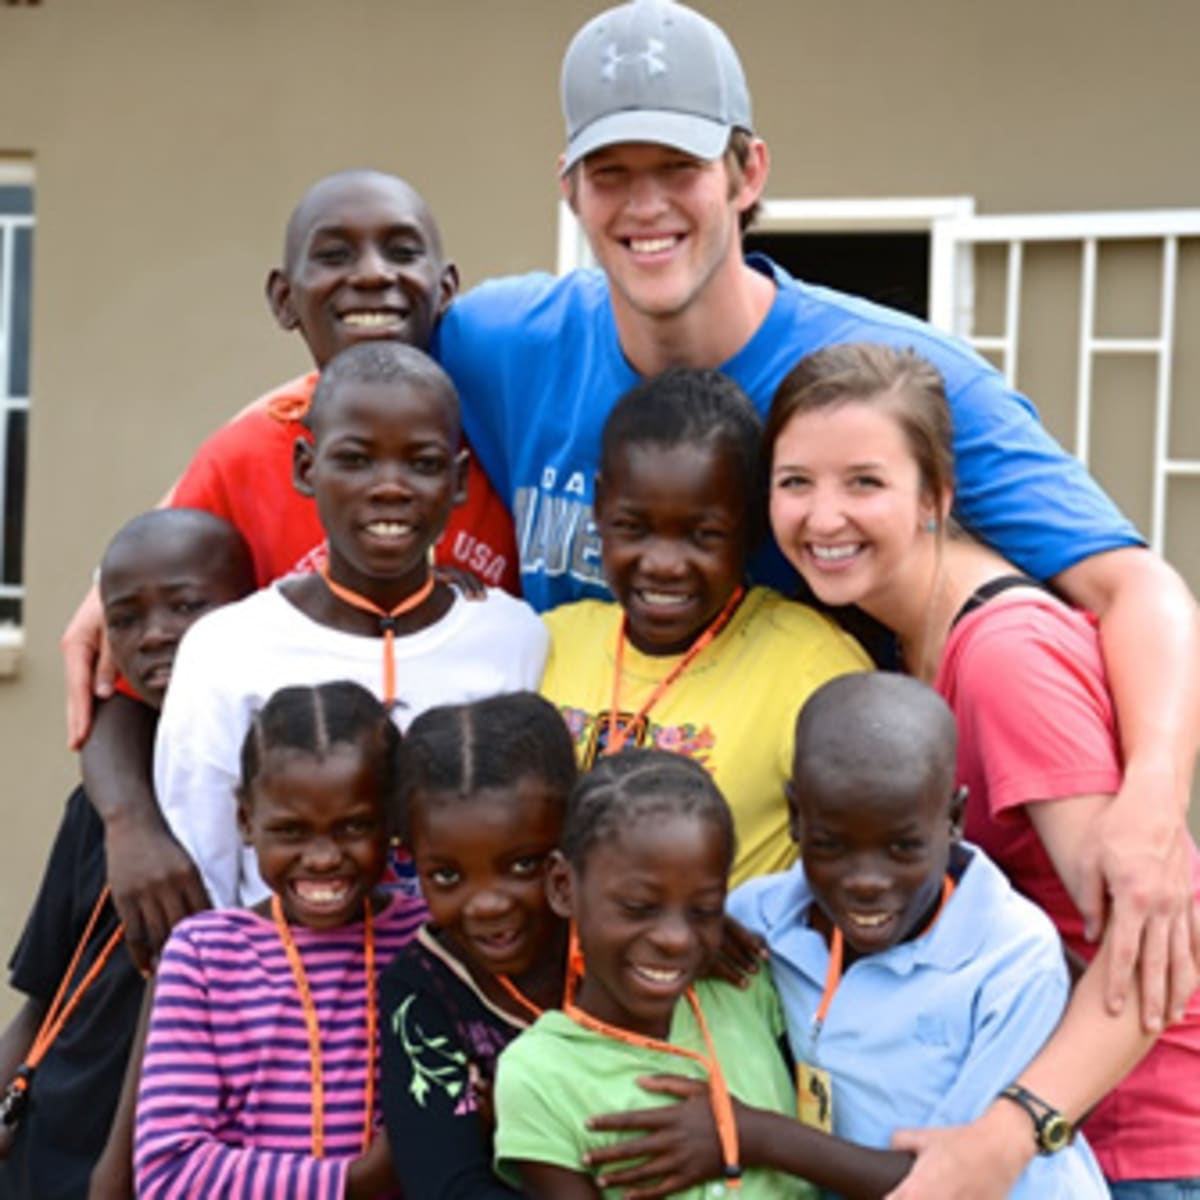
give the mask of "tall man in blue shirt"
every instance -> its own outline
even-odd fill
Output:
[[[495,486],[514,508],[524,593],[540,609],[604,590],[591,506],[601,427],[615,400],[641,378],[673,365],[722,368],[764,412],[781,377],[802,355],[829,343],[865,340],[912,346],[944,372],[955,421],[959,515],[965,524],[1027,570],[1099,616],[1126,757],[1126,783],[1095,834],[1089,927],[1097,935],[1110,908],[1117,948],[1109,1001],[1120,1006],[1140,963],[1142,1015],[1148,1024],[1181,1007],[1196,982],[1200,924],[1192,913],[1183,838],[1200,714],[1200,638],[1195,601],[1178,575],[1150,550],[1078,461],[1066,454],[1042,428],[1031,405],[967,347],[921,322],[862,300],[802,284],[764,257],[742,255],[741,232],[763,193],[770,167],[767,146],[754,135],[749,92],[737,54],[721,29],[693,10],[666,0],[635,0],[599,14],[577,33],[565,55],[561,87],[568,142],[560,161],[561,187],[590,242],[600,270],[578,270],[558,279],[541,273],[488,282],[456,301],[435,334],[435,350],[461,390],[467,433]],[[761,557],[754,573],[771,583],[785,580],[778,552]]]

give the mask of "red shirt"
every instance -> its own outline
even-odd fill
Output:
[[[990,602],[964,618],[950,633],[935,684],[954,712],[959,725],[958,778],[969,789],[964,833],[999,864],[1017,888],[1046,911],[1072,949],[1090,961],[1096,948],[1082,939],[1083,922],[1027,814],[1028,804],[1119,790],[1122,774],[1115,716],[1094,619],[1051,598],[1032,594]],[[1094,1110],[1082,1127],[1109,1180],[1186,1178],[1200,1175],[1200,991],[1196,991],[1181,1022],[1168,1028],[1142,1062]],[[1193,883],[1200,896],[1200,857],[1193,846]]]

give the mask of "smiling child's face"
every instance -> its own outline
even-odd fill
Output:
[[[549,885],[559,911],[569,911],[574,918],[585,961],[584,980],[576,999],[590,1015],[622,1029],[661,1039],[667,1036],[676,1003],[706,967],[721,943],[730,848],[715,822],[693,814],[668,811],[638,822],[591,846],[580,869],[556,856]]]
[[[369,340],[397,341],[427,349],[436,320],[447,308],[457,289],[457,270],[444,259],[437,227],[425,201],[402,180],[375,172],[351,171],[332,176],[317,183],[302,201],[289,221],[285,267],[270,272],[267,297],[278,322],[286,329],[299,328],[319,369],[350,345]]]
[[[343,380],[313,414],[313,444],[297,441],[295,479],[298,491],[313,496],[329,543],[330,572],[342,584],[385,604],[387,594],[424,581],[429,550],[442,534],[452,508],[465,498],[465,457],[459,451],[459,426],[452,400],[435,387],[418,382],[372,383]]]
[[[293,748],[271,748],[265,755],[247,796],[239,797],[238,819],[245,843],[254,849],[262,879],[280,897],[288,923],[319,929],[335,928],[361,919],[366,902],[382,876],[386,863],[387,839],[378,761],[363,743],[338,742],[321,755]]]
[[[664,446],[650,443],[629,443],[607,466],[597,484],[596,516],[606,579],[625,613],[629,640],[643,653],[664,655],[684,652],[719,612],[742,580],[748,551],[747,492],[734,453],[719,441]]]
[[[954,800],[945,790],[907,786],[901,774],[892,786],[878,776],[866,782],[849,769],[839,778],[807,779],[801,771],[790,785],[794,830],[800,841],[804,871],[818,905],[831,923],[841,929],[848,944],[860,955],[873,954],[920,935],[937,910],[951,847],[957,836]]]
[[[521,976],[544,965],[546,956],[560,946],[561,923],[549,907],[545,890],[546,864],[560,837],[564,802],[536,777],[524,777],[511,786],[486,788],[469,798],[416,795],[410,803],[409,843],[433,927],[467,960],[484,973],[509,975],[519,984]]]

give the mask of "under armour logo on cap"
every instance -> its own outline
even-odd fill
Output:
[[[615,80],[619,69],[629,64],[644,63],[648,75],[664,74],[668,68],[663,55],[667,46],[660,40],[652,37],[647,39],[645,50],[622,53],[615,42],[609,44],[604,53],[601,69],[601,77],[607,81]]]
[[[593,151],[620,143],[643,142],[671,146],[703,160],[713,160],[725,152],[732,129],[752,130],[750,97],[739,58],[724,32],[710,19],[673,0],[633,0],[606,11],[589,21],[574,37],[564,56],[561,93],[568,140],[563,162],[564,173]]]

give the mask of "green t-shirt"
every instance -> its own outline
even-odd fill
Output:
[[[703,1080],[704,1067],[688,1058],[628,1044],[585,1029],[558,1011],[548,1012],[501,1053],[496,1084],[496,1167],[503,1178],[516,1183],[515,1161],[524,1160],[546,1163],[583,1173],[583,1153],[621,1140],[629,1135],[587,1130],[584,1122],[592,1115],[652,1107],[675,1101],[644,1090],[636,1083],[639,1076],[664,1072]],[[745,991],[717,981],[700,981],[695,987],[730,1093],[749,1105],[790,1115],[796,1112],[795,1093],[778,1041],[785,1030],[778,1000],[767,971],[760,971]],[[744,1200],[811,1200],[818,1192],[800,1179],[760,1169],[749,1169],[737,1193],[718,1180],[677,1194],[690,1200],[739,1195]],[[686,999],[676,1005],[669,1040],[674,1044],[704,1054],[704,1040]],[[604,1196],[620,1197],[621,1189],[605,1189]]]

